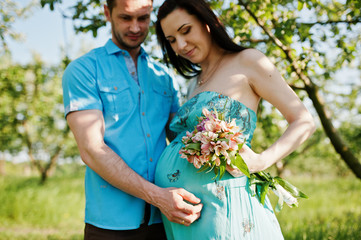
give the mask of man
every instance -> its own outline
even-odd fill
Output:
[[[166,239],[158,210],[149,204],[158,207],[167,218],[174,222],[189,225],[199,217],[202,205],[194,195],[183,189],[163,189],[153,184],[156,163],[166,145],[165,140],[165,127],[177,110],[178,102],[171,78],[161,66],[152,61],[140,46],[148,34],[152,4],[152,0],[108,0],[104,8],[106,19],[111,23],[112,37],[104,47],[95,49],[69,64],[63,76],[63,83],[65,114],[68,123],[75,137],[82,159],[87,166],[85,180],[86,203],[85,220],[85,239]],[[185,200],[193,204],[188,204]]]

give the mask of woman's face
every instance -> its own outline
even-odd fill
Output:
[[[166,38],[169,42],[174,52],[193,63],[201,63],[207,59],[212,43],[211,38],[206,25],[201,23],[194,15],[190,15],[187,11],[183,9],[177,8],[160,21],[161,26]]]

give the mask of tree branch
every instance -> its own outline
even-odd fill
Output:
[[[327,111],[322,98],[319,93],[318,88],[309,77],[304,74],[304,72],[307,68],[303,69],[299,68],[296,63],[296,59],[293,59],[290,48],[282,43],[283,42],[279,39],[267,28],[265,23],[253,13],[249,7],[243,0],[239,0],[239,4],[244,7],[247,12],[256,22],[258,26],[262,28],[266,35],[270,37],[271,41],[275,43],[285,54],[287,61],[291,62],[291,67],[300,79],[304,82],[306,91],[313,104],[322,124],[324,130],[331,142],[336,151],[342,158],[356,176],[361,180],[361,165],[359,161],[347,145],[342,139],[339,133],[333,124],[330,115]]]
[[[351,20],[330,20],[322,22],[304,23],[305,22],[300,23],[296,23],[296,26],[299,27],[303,25],[309,26],[320,25],[336,25],[341,23],[345,23],[349,25],[351,25],[361,23],[361,19],[353,19]]]

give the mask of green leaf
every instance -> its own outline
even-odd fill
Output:
[[[240,144],[238,144],[238,149],[241,149],[243,147],[244,143],[244,142]]]
[[[263,180],[258,178],[257,177],[255,174],[251,174],[250,176],[249,183],[250,181],[250,185],[255,184],[261,184],[265,182],[267,182]]]
[[[269,191],[269,183],[265,183],[261,185],[260,200],[261,204],[264,205],[266,196]]]
[[[255,173],[257,175],[262,179],[265,181],[269,182],[272,181],[272,176],[270,174],[263,171],[262,171]]]
[[[220,181],[226,171],[226,162],[224,161],[222,161],[220,166],[219,167],[220,176],[219,174],[219,179]]]
[[[224,141],[228,143],[229,141],[229,139],[225,138],[220,138],[217,140],[222,141]]]
[[[250,178],[250,175],[249,170],[246,163],[244,162],[243,158],[239,155],[237,155],[234,159],[234,160],[233,164],[244,174],[249,178]]]
[[[298,1],[298,5],[297,10],[299,11],[303,9],[304,3],[300,1]]]
[[[199,143],[190,143],[186,145],[185,148],[188,149],[196,150],[200,151],[201,149],[201,144]]]
[[[219,167],[214,167],[215,178],[214,176],[212,179],[213,180],[215,180],[218,176],[218,171],[219,173],[218,168]]]
[[[199,173],[207,170],[211,167],[207,164],[204,165],[196,172]]]

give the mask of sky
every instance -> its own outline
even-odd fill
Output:
[[[44,9],[39,5],[33,9],[29,17],[25,19],[18,19],[13,26],[14,32],[21,33],[24,37],[23,41],[6,40],[12,54],[12,58],[14,62],[24,64],[31,62],[35,53],[40,55],[41,59],[50,64],[54,64],[59,63],[64,52],[64,47],[67,46],[67,51],[71,59],[73,59],[85,53],[95,47],[99,47],[105,44],[110,37],[110,25],[99,30],[97,38],[94,38],[90,32],[86,34],[82,33],[74,34],[73,25],[72,20],[68,19],[64,20],[58,10],[51,11],[47,5]],[[73,4],[75,0],[63,0],[61,5],[58,5],[64,10]],[[30,3],[33,0],[15,0],[20,6],[24,6]],[[161,0],[155,0],[154,3],[158,5],[163,1]]]

